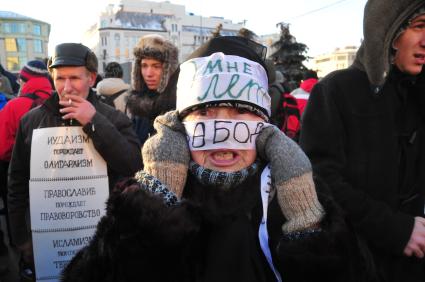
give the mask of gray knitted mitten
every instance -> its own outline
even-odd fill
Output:
[[[181,199],[184,186],[186,182],[190,157],[190,153],[186,137],[185,129],[178,117],[178,111],[171,111],[163,115],[157,117],[154,122],[154,127],[157,133],[146,141],[142,149],[142,156],[144,164],[144,171],[156,177]]]
[[[318,227],[319,223],[324,215],[324,209],[318,200],[312,176],[312,170],[310,161],[298,145],[275,126],[271,126],[262,130],[256,141],[257,152],[261,158],[266,159],[269,163],[271,171],[272,184],[277,191],[278,203],[284,215],[288,221],[281,227],[285,234],[309,229]]]

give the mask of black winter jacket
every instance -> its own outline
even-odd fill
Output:
[[[29,190],[30,168],[31,144],[33,129],[51,127],[70,126],[69,120],[65,121],[59,111],[58,95],[55,94],[42,105],[27,113],[21,120],[16,139],[9,170],[8,201],[8,205],[13,241],[18,245],[22,244],[29,239],[29,233],[30,228],[26,226],[25,216],[26,212],[29,207]],[[142,164],[139,144],[136,136],[132,128],[131,121],[122,113],[98,101],[94,92],[90,92],[87,100],[91,102],[96,109],[96,113],[93,118],[91,123],[84,126],[83,130],[93,141],[94,146],[107,163],[109,182],[111,188],[120,177],[126,177],[131,176],[140,169]],[[78,122],[74,120],[72,125],[78,125]]]
[[[376,94],[372,92],[365,72],[353,68],[330,74],[316,85],[312,92],[304,116],[300,144],[312,162],[313,169],[329,186],[337,203],[341,206],[360,237],[366,241],[374,256],[376,265],[384,281],[424,281],[424,260],[420,259],[403,257],[403,251],[413,230],[414,216],[424,216],[425,186],[424,176],[425,162],[425,138],[423,113],[425,85],[393,69],[381,93]]]
[[[332,73],[321,80],[313,89],[303,116],[300,140],[300,144],[312,162],[314,172],[320,176],[330,188],[336,201],[343,209],[347,218],[352,224],[360,239],[365,241],[369,250],[372,254],[378,272],[382,281],[425,281],[425,260],[414,257],[405,257],[403,252],[412,234],[415,216],[424,216],[425,174],[425,138],[424,125],[425,69],[416,77],[401,73],[394,64],[394,57],[397,51],[393,47],[393,42],[407,26],[408,22],[413,15],[425,7],[424,0],[370,0],[366,3],[364,15],[364,40],[356,55],[356,59],[350,68]]]
[[[262,209],[259,188],[259,175],[254,175],[238,186],[225,190],[204,186],[191,176],[187,181],[182,203],[174,206],[166,206],[161,198],[139,188],[122,193],[117,190],[110,197],[107,207],[107,214],[98,225],[96,233],[91,243],[77,254],[63,273],[63,282],[132,281],[173,281],[232,282],[236,281],[253,282],[277,281],[260,247],[258,231],[262,215]],[[290,240],[282,234],[281,226],[285,221],[275,198],[271,201],[268,211],[268,223],[269,243],[274,265],[282,275],[282,280],[286,282],[296,281],[301,282],[320,280],[331,282],[350,281],[354,282],[371,281],[365,261],[357,246],[357,241],[348,230],[335,205],[320,192],[319,197],[326,210],[326,216],[321,224],[322,232],[302,236],[296,240]],[[122,187],[131,187],[127,184]]]

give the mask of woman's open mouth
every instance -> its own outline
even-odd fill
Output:
[[[237,152],[229,150],[217,150],[219,151],[215,151],[210,154],[210,160],[212,164],[219,167],[222,166],[231,166],[239,162],[240,158],[239,154]]]

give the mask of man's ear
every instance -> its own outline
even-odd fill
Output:
[[[97,75],[97,73],[93,72],[89,72],[90,83],[90,87],[93,87],[96,81]]]

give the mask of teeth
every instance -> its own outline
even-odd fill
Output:
[[[217,160],[229,160],[233,159],[233,153],[231,152],[216,152],[218,153],[214,153],[216,154],[214,155]]]

